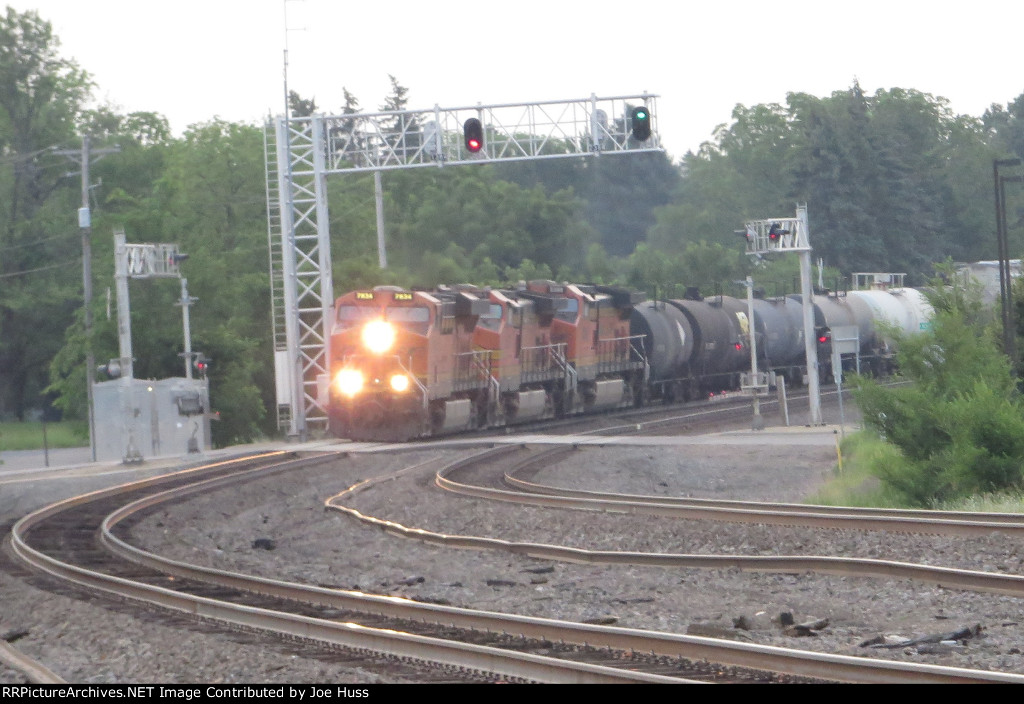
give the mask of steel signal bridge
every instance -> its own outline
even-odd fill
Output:
[[[382,171],[530,160],[642,153],[662,151],[656,125],[656,95],[644,94],[529,103],[482,105],[429,109],[299,117],[279,116],[268,122],[265,131],[268,223],[278,427],[294,437],[306,437],[309,425],[326,426],[326,407],[333,298],[327,191],[327,176],[373,171],[378,181]],[[466,124],[483,126],[482,144],[464,134]],[[643,125],[633,124],[637,108],[643,108]],[[379,223],[379,249],[382,265],[386,262]]]

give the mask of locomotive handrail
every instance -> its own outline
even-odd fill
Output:
[[[524,372],[545,371],[555,365],[560,367],[564,366],[559,363],[560,359],[564,362],[567,343],[554,343],[549,345],[525,346],[520,348],[520,356]]]
[[[642,334],[633,335],[610,338],[603,338],[599,339],[597,345],[599,356],[604,362],[605,358],[602,355],[602,351],[606,351],[610,349],[613,356],[618,352],[624,352],[630,350],[637,355],[637,361],[641,361],[645,360],[645,356],[641,348],[636,347],[636,343],[641,342],[646,336]]]
[[[410,357],[408,368],[396,354],[396,358],[399,368],[413,381],[420,393],[422,407],[426,413],[429,406],[428,389],[420,380],[412,370],[412,361]]]
[[[599,371],[603,373],[633,368],[649,368],[642,344],[645,335],[641,334],[611,338],[605,338],[599,339],[596,346]]]
[[[454,386],[459,390],[464,390],[468,388],[477,388],[490,385],[490,381],[493,377],[491,371],[493,356],[493,351],[480,349],[456,354]]]
[[[567,362],[567,343],[554,343],[546,345],[530,346],[520,348],[521,372],[524,381],[529,383],[552,379],[560,375],[567,380],[567,390],[575,391],[577,384],[576,370]]]

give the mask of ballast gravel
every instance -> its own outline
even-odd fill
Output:
[[[136,543],[169,557],[276,578],[481,609],[708,636],[850,655],[1024,673],[1024,600],[999,595],[953,591],[912,581],[709,569],[584,565],[542,561],[503,552],[443,548],[393,536],[324,507],[325,500],[364,479],[388,475],[444,453],[425,450],[387,455],[353,454],[332,464],[210,493],[155,512],[133,529]],[[969,539],[917,535],[746,525],[527,507],[449,494],[433,486],[433,474],[413,472],[373,486],[346,499],[346,504],[365,514],[430,531],[609,550],[704,554],[783,555],[836,555],[906,561],[1024,575],[1022,546],[1000,533]],[[26,631],[14,645],[70,681],[198,683],[245,682],[417,682],[416,672],[395,674],[386,664],[370,669],[325,661],[296,651],[246,642],[239,636],[171,623],[165,617],[137,618],[96,599],[62,596],[37,587],[41,578],[1,571],[0,632]],[[568,487],[641,494],[800,502],[832,475],[836,452],[830,447],[722,445],[581,448],[536,475],[534,481]],[[860,646],[871,640],[891,642],[973,628],[975,637],[949,644],[879,650]],[[779,622],[790,617],[796,624],[828,621],[806,638],[787,635]],[[0,682],[19,682],[18,674],[0,666]]]

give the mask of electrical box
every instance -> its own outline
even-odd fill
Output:
[[[96,456],[98,461],[138,462],[158,457],[194,454],[211,449],[209,414],[209,392],[206,380],[175,378],[156,380],[125,379],[95,383],[94,389]]]

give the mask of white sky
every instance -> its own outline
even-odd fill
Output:
[[[846,2],[790,0],[725,0],[700,2],[656,0],[520,0],[503,4],[487,0],[427,1],[249,0],[7,0],[18,11],[34,9],[52,23],[64,56],[74,58],[97,82],[96,97],[127,112],[147,110],[165,114],[175,133],[215,116],[234,121],[261,121],[268,113],[283,113],[283,61],[286,35],[289,59],[288,86],[332,114],[343,105],[342,85],[355,95],[363,111],[377,111],[390,91],[389,72],[408,88],[410,109],[574,99],[650,92],[659,95],[655,125],[674,159],[710,138],[716,125],[729,121],[733,106],[785,101],[787,91],[823,96],[849,87],[856,78],[869,95],[879,88],[911,88],[949,99],[954,112],[980,116],[992,102],[1005,104],[1024,92],[1020,37],[1024,22],[1024,1],[984,0],[955,4],[946,0],[901,0]]]

